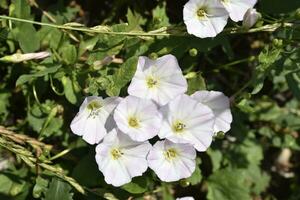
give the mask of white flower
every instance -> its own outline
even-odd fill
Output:
[[[114,118],[117,125],[120,130],[131,137],[132,140],[137,141],[145,141],[157,135],[161,126],[162,120],[162,116],[158,110],[157,105],[151,100],[146,99],[142,99],[138,97],[130,96],[125,97],[116,108],[114,112]]]
[[[214,116],[212,111],[209,107],[198,102],[185,94],[178,97],[164,106],[160,110],[163,115],[163,124],[161,129],[159,133],[159,138],[166,138],[171,141],[177,143],[188,143],[193,145],[199,151],[205,151],[210,145],[212,141],[213,134]]]
[[[232,115],[230,109],[230,105],[229,98],[222,93],[223,92],[213,91],[199,91],[190,96],[192,97],[192,98],[201,103],[208,106],[210,108],[211,108],[214,114],[215,118],[214,128],[214,132],[217,133],[220,131],[224,132],[224,133],[230,130],[230,125],[232,121]]]
[[[152,60],[148,58],[143,56],[139,57],[137,68],[137,70],[129,86],[128,90],[128,94],[142,98],[149,99],[153,100],[160,105],[164,105],[177,96],[186,92],[187,90],[187,82],[183,75],[176,58],[172,55],[166,55],[161,57],[156,60]]]
[[[183,11],[183,16],[185,25],[186,23],[188,33],[196,36],[202,38],[210,37],[214,37],[222,31],[227,23],[228,17],[228,13],[224,7],[219,0],[189,0],[185,5]]]
[[[125,184],[131,182],[132,177],[140,176],[146,171],[148,167],[146,157],[148,153],[151,148],[151,144],[148,142],[137,142],[133,141],[126,135],[115,129],[114,129],[106,135],[102,143],[99,144],[96,148],[96,154],[95,158],[99,169],[103,174],[107,183],[117,187]]]
[[[235,22],[242,21],[244,16],[246,12],[249,8],[253,8],[257,1],[258,0],[220,0],[226,9],[229,13],[230,18]]]
[[[101,97],[91,96],[86,98],[80,107],[79,112],[72,121],[70,126],[73,133],[77,135],[82,136],[85,141],[90,144],[95,144],[100,142],[107,133],[105,126],[108,118],[114,109],[120,101],[120,97],[109,97],[104,99]]]
[[[249,8],[244,16],[243,21],[243,27],[248,28],[248,29],[254,26],[259,19],[261,18],[261,14],[260,13],[255,10],[257,9]]]
[[[149,167],[153,170],[162,181],[170,182],[179,180],[183,178],[186,178],[191,176],[195,169],[196,164],[195,160],[196,156],[196,152],[192,145],[186,144],[177,144],[167,140],[162,141],[157,141],[147,157]]]
[[[189,196],[187,197],[176,198],[176,200],[194,200],[194,198]]]

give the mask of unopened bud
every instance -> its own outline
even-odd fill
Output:
[[[193,48],[189,50],[189,55],[193,57],[197,56],[198,52],[197,49]]]
[[[248,29],[249,29],[254,26],[261,17],[261,14],[260,13],[256,11],[257,10],[253,8],[249,8],[245,14],[244,16],[243,23],[243,27],[244,27]]]
[[[30,53],[24,54],[18,53],[11,55],[5,56],[1,58],[0,57],[0,61],[8,62],[19,63],[25,61],[36,59],[42,59],[50,56],[52,54],[48,52],[39,52],[37,53]]]

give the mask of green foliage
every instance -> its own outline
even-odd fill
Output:
[[[233,170],[225,169],[227,170],[223,170],[217,171],[212,175],[209,177],[208,182],[208,191],[207,198],[211,200],[221,199],[228,200],[233,200],[240,199],[249,200],[252,198],[249,194],[249,189],[250,188],[246,187],[245,180],[243,176],[243,171],[239,170]]]
[[[71,192],[70,194],[71,187],[66,183],[56,178],[53,178],[49,185],[49,187],[47,191],[45,192],[45,196],[44,200],[63,200],[61,199],[68,200],[72,200],[73,198],[72,199],[73,194]]]

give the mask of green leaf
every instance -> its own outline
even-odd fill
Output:
[[[51,74],[57,72],[57,71],[61,66],[62,65],[58,65],[56,66],[45,68],[44,69],[44,70],[39,71],[33,74],[28,74],[22,75],[18,78],[16,82],[16,86],[22,85],[23,84],[27,82],[29,82],[35,79],[36,78],[45,76],[49,74]]]
[[[134,178],[131,183],[125,184],[126,185],[122,186],[122,189],[126,190],[126,191],[131,193],[134,194],[140,194],[145,192],[146,190],[147,192],[147,186],[148,186],[147,182],[147,178],[145,177],[136,177],[138,178]]]
[[[222,159],[222,154],[219,150],[215,150],[210,148],[210,149],[207,150],[207,153],[210,157],[212,164],[213,168],[212,171],[214,172],[218,170],[220,168]]]
[[[77,54],[82,55],[85,51],[89,51],[93,50],[99,39],[99,37],[97,36],[93,37],[92,38],[81,42],[79,48],[79,53]]]
[[[202,181],[202,177],[201,170],[199,166],[199,164],[197,164],[195,170],[192,175],[188,178],[185,179],[185,181],[186,181],[192,185],[196,185],[200,183]]]
[[[142,28],[139,26],[142,25],[147,21],[144,19],[143,19],[141,15],[134,12],[129,8],[128,7],[127,15],[126,15],[128,22],[128,30],[138,30],[142,31]]]
[[[75,46],[70,44],[68,44],[64,45],[61,49],[60,47],[61,56],[63,60],[66,64],[74,64],[77,60],[77,51]]]
[[[6,119],[9,113],[9,110],[8,109],[10,104],[9,99],[11,97],[11,93],[7,92],[0,92],[0,122]]]
[[[290,89],[295,97],[299,100],[300,100],[300,79],[299,74],[295,73],[290,73],[286,75],[286,80]]]
[[[137,65],[137,62],[138,58],[136,57],[130,57],[126,62],[121,65],[119,69],[116,70],[112,77],[112,81],[111,83],[106,90],[106,93],[110,96],[117,96],[119,95],[121,90],[132,78],[135,73]]]
[[[18,41],[21,48],[24,53],[34,52],[40,48],[40,41],[36,31],[33,25],[28,23],[25,23],[15,22],[16,26],[17,27],[13,29],[13,33],[15,34],[15,39]],[[26,0],[14,0],[13,2],[14,8],[12,11],[12,15],[18,18],[27,19],[31,19],[30,10],[30,6]]]
[[[223,169],[225,170],[221,170],[217,171],[210,176],[208,180],[208,188],[207,199],[210,200],[250,200],[252,199],[249,193],[250,193],[249,188],[245,183],[245,181],[242,170],[232,169]]]
[[[206,86],[205,79],[203,78],[201,73],[196,73],[198,74],[194,77],[190,79],[188,79],[188,92],[186,93],[191,94],[192,94],[197,91],[202,90],[206,90]]]
[[[28,53],[33,52],[39,49],[40,47],[40,41],[37,33],[33,25],[27,23],[23,23],[19,25],[18,24],[16,37],[18,41],[20,46],[24,53]]]
[[[255,73],[252,80],[252,84],[254,88],[251,93],[252,94],[256,94],[262,90],[264,83],[265,80],[268,75],[270,75],[271,70],[275,67],[275,63],[280,59],[280,55],[283,49],[275,47],[273,48],[266,46],[260,54],[258,59],[260,64],[256,67],[255,72]]]
[[[69,192],[71,191],[71,186],[68,184],[64,182],[57,178],[52,178],[52,180],[47,191],[45,192],[45,196],[44,200],[72,200],[73,198],[73,193]]]
[[[7,176],[3,174],[0,174],[0,185],[1,185],[0,189],[0,193],[5,194],[9,194],[10,192],[10,190],[13,184],[13,181]]]
[[[160,4],[154,9],[153,9],[152,13],[153,19],[152,26],[153,29],[157,29],[163,27],[169,26],[170,25],[168,15],[167,17],[166,8],[166,2],[164,2]]]
[[[251,182],[251,189],[254,193],[258,195],[263,192],[265,191],[269,184],[270,180],[270,176],[268,175],[264,172],[262,172],[258,165],[250,165],[246,171],[247,175],[246,179]]]
[[[13,16],[18,17],[16,18],[21,18],[26,19],[30,18],[30,10],[31,10],[29,5],[26,0],[12,0],[12,4],[14,5]]]
[[[65,96],[70,103],[75,104],[76,104],[78,100],[76,95],[75,92],[75,91],[74,87],[73,82],[69,77],[65,76],[62,78],[62,82],[64,89]]]
[[[41,178],[43,177],[38,176],[36,179],[36,183],[33,189],[33,197],[36,198],[40,198],[42,194],[43,193],[47,191],[48,184],[48,180]]]
[[[97,164],[95,161],[95,157],[94,154],[87,154],[89,155],[83,157],[78,163],[75,167],[72,173],[72,177],[73,177],[82,185],[89,187],[95,187],[105,183],[103,183],[103,178],[99,172]]]

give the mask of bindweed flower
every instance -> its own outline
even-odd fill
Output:
[[[109,97],[104,99],[101,97],[91,96],[86,98],[80,107],[79,112],[72,121],[70,126],[73,133],[80,136],[83,136],[83,140],[90,144],[95,144],[100,142],[107,133],[105,126],[108,118],[114,109],[120,101],[120,97]]]
[[[176,200],[194,200],[194,198],[189,196],[188,197],[184,197],[176,198]]]
[[[30,60],[37,59],[42,59],[50,56],[51,54],[51,53],[44,51],[42,52],[32,53],[28,53],[24,54],[18,53],[11,55],[5,56],[1,58],[0,57],[0,61],[9,62],[17,63]]]
[[[260,13],[255,10],[257,9],[249,8],[244,16],[243,21],[243,27],[247,28],[248,29],[249,29],[255,25],[258,20],[262,17]]]
[[[133,141],[126,135],[115,129],[114,129],[106,135],[102,143],[99,144],[96,148],[96,154],[95,158],[99,169],[103,174],[107,183],[117,187],[125,184],[131,182],[132,177],[140,176],[146,171],[148,167],[146,157],[148,153],[151,148],[151,144],[148,142],[144,142],[142,143]]]
[[[192,145],[186,144],[177,144],[167,140],[159,141],[155,143],[152,149],[147,157],[149,167],[153,170],[162,181],[170,182],[179,180],[183,178],[186,178],[191,176],[195,169],[196,164],[195,160],[196,156],[196,152]]]
[[[222,93],[223,92],[213,91],[199,91],[190,96],[192,97],[192,98],[201,103],[208,106],[213,112],[215,120],[214,125],[214,133],[217,133],[221,131],[225,133],[226,132],[230,130],[230,126],[232,121],[232,114],[231,114],[229,98]]]
[[[185,5],[183,11],[183,16],[185,25],[186,23],[188,33],[196,36],[201,38],[214,37],[218,34],[223,30],[227,23],[228,17],[228,13],[224,7],[219,0],[189,0]]]
[[[172,55],[166,55],[154,60],[148,58],[143,56],[139,57],[137,68],[137,70],[128,88],[128,92],[130,95],[153,100],[160,105],[164,105],[177,96],[186,92],[187,90],[187,82],[183,75],[176,58]]]
[[[246,12],[249,8],[253,8],[257,1],[258,0],[220,0],[228,12],[231,19],[236,22],[241,21],[242,21],[244,16]]]
[[[162,120],[162,116],[158,110],[157,105],[151,100],[146,99],[142,99],[138,97],[130,96],[125,97],[116,108],[114,114],[114,118],[117,125],[120,130],[126,134],[129,135],[132,140],[137,141],[145,141],[152,138],[157,135],[161,126]]]
[[[165,138],[175,143],[187,143],[191,144],[199,151],[205,151],[210,145],[212,141],[213,134],[214,116],[212,111],[209,107],[198,102],[187,95],[184,94],[179,96],[160,109],[163,115],[163,122],[162,127],[159,133],[159,138]]]

